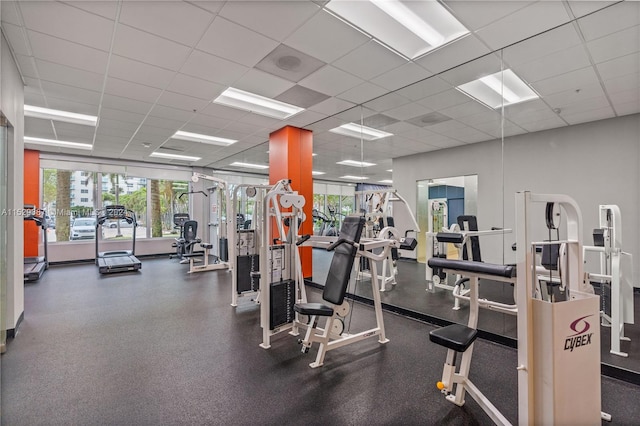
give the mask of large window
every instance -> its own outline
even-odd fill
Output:
[[[137,222],[136,238],[175,237],[179,231],[174,227],[173,218],[174,213],[189,213],[188,182],[183,180],[151,179],[120,173],[99,172],[46,168],[42,170],[43,182],[43,200],[42,207],[48,212],[51,228],[48,234],[49,242],[92,240],[96,237],[96,212],[109,205],[122,205],[135,213]],[[114,239],[131,239],[133,235],[133,226],[123,220],[106,220],[99,230],[101,238],[109,240]]]
[[[314,183],[313,210],[314,208],[314,234],[319,235],[323,235],[332,234],[334,229],[340,229],[343,220],[347,215],[355,213],[354,208],[354,194],[355,190],[354,186],[348,185],[338,185]]]

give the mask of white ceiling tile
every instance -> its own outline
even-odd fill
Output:
[[[503,58],[506,64],[513,66],[534,61],[535,60],[566,49],[582,44],[582,40],[578,34],[574,25],[563,25],[563,26],[535,37],[528,39],[508,48],[503,51]]]
[[[108,94],[103,94],[103,102],[102,104],[104,107],[121,110],[128,111],[140,114],[146,114],[151,109],[152,105],[151,103],[144,102],[131,99]]]
[[[35,60],[33,56],[16,55],[17,64],[23,77],[31,78],[37,81],[38,75],[37,68],[35,64]]]
[[[98,105],[100,101],[100,92],[77,88],[72,86],[59,84],[46,81],[41,81],[43,92],[45,96],[49,97],[49,96],[96,105]]]
[[[477,31],[476,35],[493,49],[499,49],[526,38],[568,22],[570,18],[562,2],[548,1],[538,1],[503,18]]]
[[[376,41],[373,40],[355,49],[331,64],[336,67],[359,77],[365,80],[369,80],[383,73],[399,66],[407,63],[406,60],[391,51]]]
[[[538,93],[543,96],[571,89],[573,90],[577,90],[583,87],[598,84],[598,78],[592,66],[589,66],[584,68],[555,76],[542,80],[536,82],[533,86]]]
[[[278,42],[264,36],[218,16],[213,22],[197,45],[198,49],[225,59],[250,67],[254,66],[270,52],[278,46]]]
[[[109,52],[114,25],[113,21],[81,10],[59,2],[39,2],[20,2],[20,7],[25,26],[30,29],[62,39]]]
[[[223,85],[230,85],[243,76],[248,70],[248,68],[239,64],[196,50],[192,52],[182,68],[180,70],[182,73],[197,77]]]
[[[2,24],[9,23],[15,25],[21,25],[22,21],[16,8],[19,2],[16,1],[2,1],[0,4],[0,13]]]
[[[472,143],[484,141],[489,140],[495,138],[491,135],[476,129],[469,127],[465,127],[467,128],[456,129],[449,131],[446,136],[452,139],[455,139],[465,143]]]
[[[412,101],[402,96],[395,93],[389,93],[366,103],[364,106],[377,112],[383,112],[393,108],[408,104]]]
[[[162,91],[160,89],[111,77],[110,76],[107,80],[104,92],[110,94],[142,101],[152,103],[154,103]]]
[[[166,119],[177,120],[185,122],[194,116],[193,112],[156,104],[153,108],[149,113],[150,116]]]
[[[610,106],[605,108],[597,109],[578,113],[571,115],[563,115],[563,119],[567,121],[569,124],[573,125],[581,123],[611,118],[615,116]]]
[[[215,117],[210,115],[206,115],[201,113],[197,113],[193,115],[188,124],[191,126],[204,126],[212,128],[216,128],[220,129],[225,127],[225,126],[233,124],[235,122],[231,122],[227,119]]]
[[[437,137],[431,138],[424,142],[428,144],[443,149],[455,147],[464,145],[466,143],[461,141],[444,136]]]
[[[518,122],[519,126],[530,132],[534,132],[556,128],[566,126],[566,122],[556,115],[543,119],[537,121],[527,122]]]
[[[247,119],[250,114],[248,112],[241,110],[220,105],[211,103],[203,110],[199,112],[203,114],[210,115],[216,117],[235,121],[243,119]]]
[[[597,64],[598,71],[603,80],[607,80],[626,75],[640,72],[640,53],[633,54],[621,57],[605,62]]]
[[[208,105],[209,101],[180,94],[167,91],[165,91],[156,102],[160,105],[169,106],[173,108],[194,112],[199,111]]]
[[[467,36],[441,48],[430,52],[424,56],[414,61],[416,63],[432,73],[436,74],[486,54],[490,51],[479,39],[472,35]]]
[[[254,68],[250,70],[234,83],[234,87],[243,90],[271,98],[274,98],[289,89],[296,85],[295,83]]]
[[[131,129],[124,127],[111,127],[99,126],[96,130],[97,137],[108,136],[112,136],[130,139],[134,133],[136,129]]]
[[[631,90],[637,90],[640,86],[640,73],[636,73],[634,74],[630,74],[615,78],[604,81],[605,87],[608,93],[614,93],[626,91]]]
[[[583,46],[576,46],[544,57],[524,64],[512,67],[512,69],[516,74],[527,82],[532,83],[561,74],[587,67],[591,65],[590,61]]]
[[[379,86],[366,82],[346,91],[338,95],[337,97],[344,100],[358,104],[365,102],[386,93],[386,90]]]
[[[212,20],[214,15],[188,3],[175,1],[161,1],[152,3],[133,1],[124,1],[122,5],[119,21],[124,24],[177,42],[192,47],[200,38]]]
[[[371,80],[371,82],[388,90],[396,90],[431,76],[430,72],[412,62],[401,65],[401,66],[384,73]]]
[[[103,86],[104,78],[103,74],[100,74],[69,67],[51,62],[40,60],[36,60],[36,64],[40,78],[43,80],[55,82],[68,85],[73,85],[80,88],[96,91],[101,91]]]
[[[370,40],[370,38],[357,30],[331,15],[323,10],[316,14],[290,36],[285,39],[285,44],[328,63],[332,62],[354,49]]]
[[[473,1],[445,0],[443,3],[450,9],[454,16],[470,30],[474,31],[513,13],[527,6],[533,2],[518,0],[511,1],[479,0]]]
[[[76,98],[70,99],[63,99],[49,96],[46,98],[46,107],[50,108],[60,110],[73,112],[83,114],[94,115],[98,114],[98,103],[90,104],[78,101]],[[41,106],[45,105],[45,104],[37,104],[37,106]]]
[[[183,120],[163,118],[153,116],[149,115],[144,122],[144,126],[151,127],[157,127],[161,129],[168,129],[174,132],[178,130],[185,125],[185,121]]]
[[[449,89],[449,90],[427,97],[418,101],[419,104],[428,108],[434,111],[440,111],[444,109],[458,105],[464,104],[469,102],[469,97],[454,89]]]
[[[318,104],[312,106],[308,109],[314,111],[324,114],[329,115],[336,114],[350,108],[354,106],[354,104],[337,98],[332,97]]]
[[[22,55],[31,55],[31,51],[27,43],[26,35],[22,28],[19,26],[3,22],[2,23],[2,30],[6,37],[8,42],[12,49],[15,54]]]
[[[160,138],[167,139],[176,132],[174,131],[176,130],[161,128],[153,126],[142,125],[136,135],[136,137],[144,139],[143,135],[146,137],[152,137],[154,141]]]
[[[609,94],[609,98],[614,105],[615,108],[618,105],[632,103],[636,103],[636,104],[640,110],[640,88],[635,90],[631,90]]]
[[[330,65],[326,65],[317,71],[306,77],[299,82],[300,85],[329,95],[334,96],[361,84],[365,81],[364,80]]]
[[[491,110],[484,108],[484,110],[477,113],[455,118],[460,122],[475,128],[482,130],[482,127],[477,126],[485,124],[493,126],[494,125],[500,126],[502,121],[501,115],[499,111]]]
[[[545,95],[543,98],[546,103],[553,108],[562,108],[568,105],[578,103],[587,103],[591,99],[603,97],[605,93],[599,81],[590,85],[582,85],[578,86],[568,85],[564,88],[570,89],[548,95]]]
[[[41,59],[75,68],[81,69],[97,73],[104,73],[107,65],[108,55],[106,52],[53,37],[32,31],[28,31],[28,35],[34,56]]]
[[[601,11],[582,18],[577,21],[582,33],[587,41],[591,41],[604,36],[618,32],[624,29],[638,25],[640,17],[640,2],[636,1],[625,1],[607,8]]]
[[[177,73],[170,85],[166,88],[169,91],[202,99],[211,100],[218,96],[225,88],[225,86],[221,85],[183,74]]]
[[[317,112],[310,110],[305,110],[286,120],[287,123],[298,127],[303,127],[309,124],[323,119],[328,115]]]
[[[497,55],[491,54],[481,58],[452,69],[441,74],[439,74],[439,78],[448,82],[453,86],[457,86],[500,71],[501,69],[501,63],[500,59]]]
[[[238,133],[246,135],[250,135],[254,133],[262,130],[263,127],[243,122],[229,122],[227,121],[221,125],[218,129],[223,129],[224,131]]]
[[[119,129],[128,131],[132,134],[138,127],[139,123],[122,121],[113,119],[106,118],[101,115],[99,122],[99,129]]]
[[[106,18],[111,20],[115,20],[117,13],[117,2],[107,1],[76,1],[73,0],[69,1],[63,1],[68,5]]]
[[[395,92],[414,101],[419,100],[437,93],[443,92],[450,89],[452,85],[437,76],[433,76],[422,81],[413,84]]]
[[[579,18],[580,17],[598,10],[618,1],[619,0],[592,0],[588,1],[582,0],[568,0],[568,3],[574,15]]]
[[[129,123],[134,123],[137,125],[141,123],[145,116],[145,114],[138,114],[127,111],[116,109],[114,109],[103,106],[100,111],[100,119],[104,118],[109,119],[121,121]]]
[[[614,103],[615,112],[617,116],[621,116],[640,113],[640,101],[633,101],[635,102],[623,103],[622,104]]]
[[[131,59],[116,55],[111,55],[109,67],[109,76],[158,88],[164,89],[171,81],[175,73],[172,71],[144,63]]]
[[[116,34],[113,45],[113,53],[122,56],[137,60],[142,62],[175,71],[179,70],[190,52],[190,48],[172,41],[153,35],[125,25],[119,25]]]
[[[634,53],[640,52],[640,25],[635,26],[589,42],[587,44],[590,53],[595,62],[599,63]]]
[[[312,2],[282,1],[250,2],[240,1],[231,1],[226,3],[219,13],[222,16],[247,28],[251,29],[275,40],[282,41],[303,23],[320,10],[318,6]]]
[[[227,1],[225,0],[205,0],[201,1],[189,1],[187,2],[203,9],[215,14],[219,13],[222,8]]]
[[[24,97],[24,104],[27,105],[46,105],[46,101],[43,95],[25,90]]]

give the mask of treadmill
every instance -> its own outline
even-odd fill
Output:
[[[45,271],[49,267],[47,247],[48,243],[47,236],[47,232],[48,224],[46,218],[46,211],[42,209],[38,209],[33,205],[25,205],[24,208],[25,213],[24,218],[25,221],[30,220],[35,222],[37,226],[43,230],[44,252],[44,256],[28,257],[24,257],[24,281],[34,282],[39,280]]]
[[[131,271],[137,271],[141,269],[141,262],[135,256],[136,231],[137,223],[135,213],[121,205],[112,205],[106,207],[97,213],[95,246],[96,258],[95,262],[98,267],[101,274]],[[99,242],[101,233],[99,228],[108,220],[123,220],[132,225],[133,238],[132,241],[133,245],[131,250],[120,250],[99,252]]]

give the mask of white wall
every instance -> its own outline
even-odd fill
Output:
[[[23,173],[24,165],[23,142],[24,121],[23,117],[24,97],[24,88],[21,78],[6,41],[2,34],[0,48],[0,108],[13,127],[13,139],[8,141],[8,199],[7,208],[19,210],[23,209],[23,194],[24,182]],[[12,215],[7,218],[8,233],[7,238],[7,245],[10,249],[4,251],[7,257],[7,293],[6,328],[10,330],[15,328],[24,310],[23,255],[24,251],[23,228],[23,217],[16,215]]]
[[[622,213],[623,250],[633,253],[635,277],[639,277],[640,242],[640,114],[627,116],[507,138],[504,143],[504,182],[502,172],[502,143],[498,140],[399,158],[393,161],[393,173],[394,187],[408,189],[401,192],[415,211],[416,195],[416,180],[471,174],[478,174],[478,221],[482,230],[494,226],[502,226],[515,229],[515,192],[522,190],[543,193],[561,193],[573,197],[582,209],[584,244],[592,244],[592,229],[598,226],[598,205],[603,204],[618,204]],[[513,262],[515,256],[509,247],[516,237],[514,233],[502,241],[482,241],[483,260],[490,262]]]

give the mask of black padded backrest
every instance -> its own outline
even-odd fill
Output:
[[[342,304],[344,299],[353,266],[357,248],[350,244],[344,243],[339,245],[335,248],[332,260],[329,269],[323,292],[323,299],[336,305]],[[340,232],[340,239],[344,239],[358,243],[365,223],[365,218],[361,216],[347,216],[344,220]]]
[[[191,220],[189,220],[184,222],[184,226],[183,231],[184,239],[188,242],[195,240],[196,240],[197,236],[197,229],[198,225],[197,221]]]
[[[457,222],[460,227],[462,231],[468,230],[469,231],[479,231],[478,227],[477,220],[476,216],[470,215],[462,215],[457,217]],[[471,245],[472,259],[468,259],[467,249],[468,248],[464,247],[463,252],[463,260],[471,260],[481,262],[480,245],[478,236],[473,236],[469,238]]]
[[[190,219],[189,215],[186,213],[175,213],[173,216],[173,221],[175,225],[180,227],[184,226],[184,223]]]

